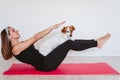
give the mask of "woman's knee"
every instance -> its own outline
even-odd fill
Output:
[[[74,41],[72,40],[68,40],[64,43],[71,44],[73,44]]]

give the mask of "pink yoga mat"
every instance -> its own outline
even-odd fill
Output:
[[[61,64],[56,70],[49,72],[44,72],[36,70],[35,68],[30,65],[26,64],[18,64],[14,63],[8,70],[4,72],[4,75],[81,75],[85,74],[83,75],[96,74],[120,74],[110,66],[108,64],[104,63],[76,63],[78,64],[73,63]]]

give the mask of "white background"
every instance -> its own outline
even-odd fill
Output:
[[[12,26],[17,29],[18,29],[22,37],[21,36],[21,40],[24,40],[30,37],[35,34],[35,33],[44,29],[54,24],[62,21],[65,20],[66,22],[67,23],[63,25],[74,25],[76,28],[74,35],[75,38],[86,39],[96,38],[103,35],[108,32],[111,33],[112,37],[111,38],[105,45],[102,49],[92,49],[81,52],[80,51],[81,55],[77,52],[78,57],[79,55],[90,56],[120,56],[120,52],[119,48],[120,42],[120,36],[119,38],[120,31],[119,26],[120,28],[120,0],[0,0],[0,31],[7,26]],[[73,52],[72,55],[75,55]]]

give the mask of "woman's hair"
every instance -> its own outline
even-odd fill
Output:
[[[9,34],[8,27],[2,31],[1,34],[1,49],[2,55],[5,60],[7,60],[11,58],[12,58],[12,53],[13,55],[12,50],[11,43],[9,39]]]

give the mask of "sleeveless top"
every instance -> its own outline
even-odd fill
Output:
[[[31,46],[24,50],[19,54],[17,55],[13,55],[16,59],[24,63],[30,64],[31,65],[35,67],[36,68],[42,69],[43,68],[43,64],[44,56],[42,54],[41,55],[37,49],[36,50],[33,44]]]

